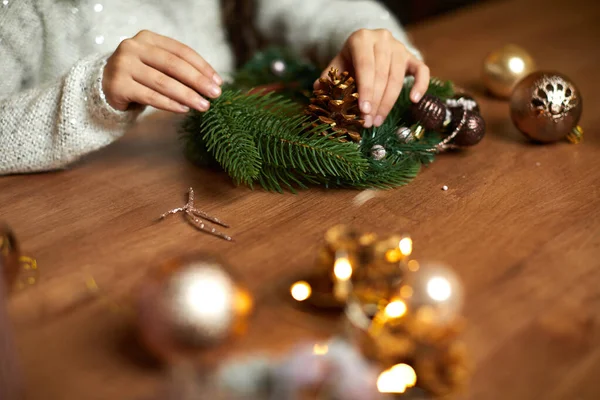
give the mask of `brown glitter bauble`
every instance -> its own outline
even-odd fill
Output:
[[[192,358],[199,352],[211,348],[244,331],[247,318],[252,308],[252,299],[246,291],[242,290],[229,274],[224,270],[223,266],[210,257],[198,256],[198,257],[174,260],[151,272],[142,283],[139,289],[138,308],[138,327],[142,342],[159,359],[169,362],[174,362]]]
[[[19,271],[20,261],[19,263],[20,253],[18,242],[13,232],[8,225],[0,223],[0,270],[5,282],[9,294],[13,287]]]
[[[443,101],[437,97],[430,95],[425,95],[418,103],[412,104],[411,109],[412,116],[416,122],[417,121],[427,130],[439,131],[442,130],[446,114],[447,108]]]
[[[465,93],[458,93],[446,100],[446,104],[448,108],[452,110],[455,109],[463,109],[468,111],[472,111],[478,113],[480,112],[479,104],[473,97]]]
[[[477,113],[473,111],[465,111],[460,108],[456,108],[451,111],[452,115],[452,121],[449,127],[449,132],[453,132],[460,123],[465,112],[466,114],[466,118],[463,126],[454,138],[451,143],[460,147],[467,147],[476,145],[482,140],[485,134],[486,128],[485,120]]]
[[[561,74],[553,72],[535,72],[523,79],[515,88],[511,97],[510,106],[510,114],[515,125],[521,132],[532,140],[544,143],[556,142],[567,137],[572,141],[576,141],[580,134],[577,127],[582,111],[582,98],[579,90],[570,79]]]

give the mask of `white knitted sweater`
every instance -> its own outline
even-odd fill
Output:
[[[192,47],[224,77],[231,73],[233,56],[220,15],[220,1],[214,0],[0,0],[0,147],[0,174],[24,173],[63,168],[83,155],[103,147],[119,138],[140,112],[121,112],[114,109],[104,100],[101,81],[105,60],[116,48],[120,41],[145,29],[171,37]],[[284,41],[296,51],[303,52],[316,49],[319,57],[325,62],[337,53],[349,35],[359,28],[386,28],[415,52],[399,24],[382,5],[373,0],[259,0],[256,25],[262,35],[271,40]]]

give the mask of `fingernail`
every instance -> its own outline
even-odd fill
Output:
[[[190,108],[187,106],[180,104],[179,107],[181,111],[186,113],[190,111]]]
[[[374,120],[374,125],[377,127],[381,126],[384,120],[382,116],[378,115]]]
[[[222,78],[217,74],[215,73],[213,76],[213,80],[217,85],[221,85],[223,82]]]
[[[364,119],[365,120],[364,125],[365,128],[370,128],[373,124],[372,117],[370,115],[366,115]]]
[[[422,95],[418,92],[414,92],[411,97],[413,102],[417,103],[421,99]]]
[[[371,111],[371,105],[369,101],[363,101],[361,102],[360,103],[360,111],[364,113],[365,114],[369,114]]]
[[[208,110],[209,106],[209,102],[202,98],[200,98],[196,101],[197,109],[200,111],[204,111]]]
[[[221,89],[217,86],[213,86],[209,89],[209,93],[213,96],[217,97],[220,96],[221,93]]]

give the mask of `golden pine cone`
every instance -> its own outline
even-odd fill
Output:
[[[361,131],[365,120],[359,118],[360,113],[358,103],[358,95],[354,78],[350,77],[348,72],[339,73],[338,69],[332,68],[329,72],[327,78],[320,78],[321,87],[315,91],[311,103],[306,109],[306,114],[315,118],[314,127],[318,126],[322,124],[330,125],[331,129],[323,133],[328,134],[333,132],[333,137],[345,142],[349,140],[356,142],[361,140]]]

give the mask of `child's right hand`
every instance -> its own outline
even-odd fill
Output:
[[[202,112],[208,110],[209,102],[200,95],[216,99],[221,93],[220,85],[224,82],[213,68],[199,55],[189,47],[173,39],[148,31],[142,31],[132,38],[124,40],[110,57],[104,69],[102,86],[107,102],[117,110],[125,111],[134,103],[145,105],[172,112],[185,113],[191,108]]]

